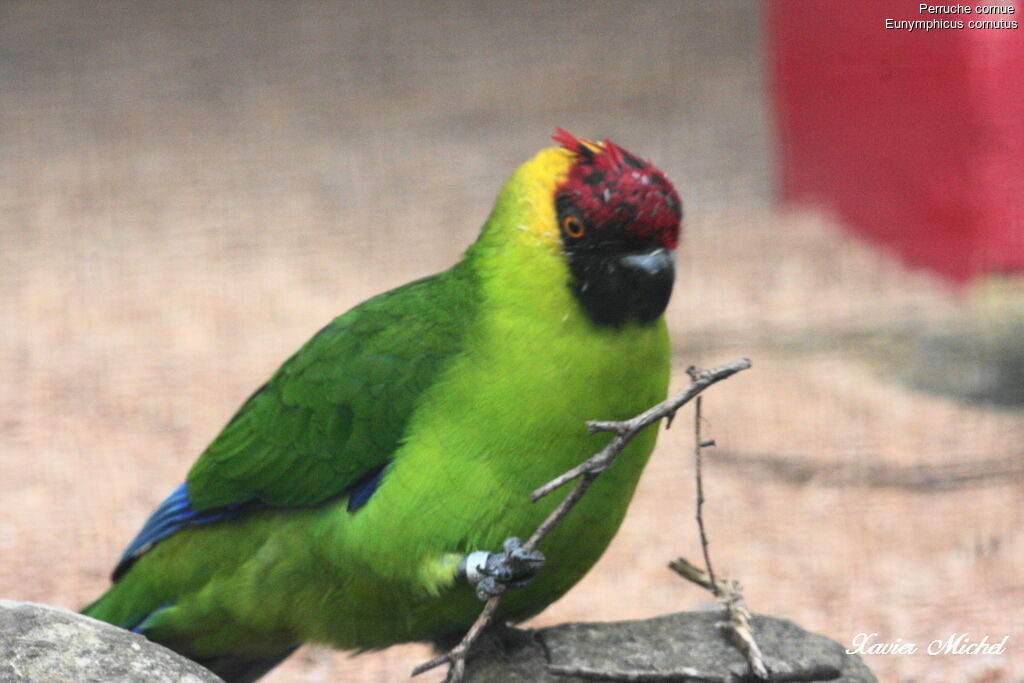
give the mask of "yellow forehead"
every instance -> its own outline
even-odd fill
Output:
[[[554,198],[557,186],[563,182],[576,158],[575,154],[561,147],[551,147],[540,150],[532,159],[521,166],[516,174],[516,181],[525,210],[520,213],[522,224],[515,227],[533,241],[555,246],[560,244]]]

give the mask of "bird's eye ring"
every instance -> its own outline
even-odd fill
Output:
[[[565,234],[574,239],[577,239],[583,236],[585,229],[583,222],[578,217],[571,215],[564,217],[562,224]]]

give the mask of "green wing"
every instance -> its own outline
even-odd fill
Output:
[[[275,506],[312,506],[346,490],[368,472],[388,461],[402,437],[420,394],[431,385],[447,360],[459,351],[465,326],[474,317],[479,295],[469,264],[461,264],[450,270],[406,285],[368,300],[325,326],[248,399],[189,471],[187,485],[192,507],[199,510],[257,500]]]

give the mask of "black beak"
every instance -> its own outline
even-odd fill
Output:
[[[674,281],[674,252],[660,247],[644,251],[621,254],[575,254],[572,262],[574,278],[573,290],[590,318],[599,325],[618,327],[633,321],[643,324],[651,324],[662,315],[669,301]]]
[[[650,251],[625,255],[620,260],[626,285],[631,294],[631,307],[636,320],[642,324],[651,323],[661,316],[669,302],[674,282],[675,269],[674,264],[674,252],[664,248],[658,248]]]

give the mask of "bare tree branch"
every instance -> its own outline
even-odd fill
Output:
[[[669,568],[688,580],[710,591],[725,604],[730,620],[717,624],[727,632],[737,646],[743,653],[753,674],[762,680],[769,680],[769,675],[763,660],[763,656],[753,636],[753,630],[750,624],[751,615],[741,593],[742,587],[737,581],[718,578],[713,584],[710,574],[689,562],[684,558],[680,557],[669,563]]]
[[[418,666],[412,671],[411,676],[416,676],[446,663],[451,665],[445,680],[449,683],[461,683],[464,675],[466,658],[472,645],[487,626],[491,623],[494,614],[500,602],[500,596],[496,596],[489,599],[481,612],[469,630],[457,646],[448,652],[438,656]]]
[[[587,423],[590,433],[607,432],[615,433],[615,437],[602,451],[533,492],[530,499],[537,501],[563,485],[587,472],[594,471],[600,472],[609,467],[614,459],[633,436],[644,428],[661,419],[673,417],[678,409],[697,396],[709,386],[751,366],[749,359],[744,358],[709,370],[700,370],[691,366],[687,371],[693,381],[684,391],[660,403],[631,419],[619,422],[609,421],[591,421]]]
[[[702,481],[702,450],[705,445],[701,437],[702,411],[702,397],[698,396],[695,403],[695,420],[694,424],[695,436],[695,463],[696,495],[696,511],[695,515],[700,537],[705,564],[710,584],[716,597],[720,596],[716,582],[709,552],[709,545],[704,524],[702,512],[705,500]],[[714,443],[708,441],[709,445]]]
[[[704,498],[702,478],[702,448],[714,445],[714,441],[704,441],[701,436],[702,416],[702,399],[698,397],[695,404],[694,438],[695,442],[695,474],[697,498],[696,507],[696,516],[706,569],[702,570],[680,557],[670,563],[669,567],[684,577],[712,592],[727,608],[729,621],[717,624],[726,630],[736,645],[743,653],[754,676],[762,680],[768,680],[769,674],[759,647],[754,637],[750,621],[751,616],[741,592],[742,586],[736,581],[716,578],[713,571],[702,513]]]
[[[750,367],[750,360],[744,358],[709,370],[701,370],[691,367],[687,371],[693,381],[684,391],[650,408],[639,415],[625,421],[593,421],[586,423],[590,433],[611,432],[615,436],[602,450],[587,460],[533,492],[530,499],[535,502],[576,478],[580,481],[539,526],[522,546],[524,552],[533,552],[542,539],[549,533],[579,500],[600,474],[609,468],[632,439],[645,428],[664,418],[674,416],[677,410],[713,384]],[[455,648],[416,667],[411,674],[415,676],[444,664],[450,664],[446,683],[461,683],[464,675],[466,657],[481,632],[491,623],[502,597],[498,595],[488,600],[483,610],[464,637]]]

